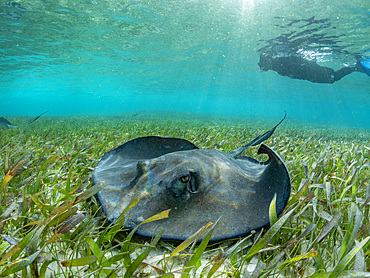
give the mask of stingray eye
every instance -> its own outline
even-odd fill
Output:
[[[190,175],[185,175],[187,176],[182,176],[180,179],[180,180],[182,183],[186,183],[190,181],[191,178]]]
[[[188,192],[192,193],[193,194],[197,193],[198,191],[198,189],[196,183],[196,179],[189,179],[189,181],[187,185],[187,188]]]

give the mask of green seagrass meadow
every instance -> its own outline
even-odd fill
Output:
[[[142,112],[112,116],[43,116],[36,122],[21,129],[0,130],[0,277],[317,277],[370,277],[370,131],[350,128],[331,129],[321,126],[305,126],[291,123],[288,119],[279,126],[271,138],[265,142],[279,154],[286,164],[291,176],[292,192],[288,205],[282,214],[277,217],[273,202],[270,207],[270,226],[244,237],[210,244],[209,240],[215,223],[205,223],[204,229],[183,242],[160,241],[161,228],[153,238],[140,238],[124,228],[125,218],[122,214],[115,224],[108,223],[101,211],[96,195],[101,187],[93,184],[92,175],[95,166],[106,152],[134,138],[151,135],[184,138],[200,147],[230,151],[244,144],[274,126],[275,121],[215,117],[187,114],[171,114]],[[250,147],[245,154],[261,161],[267,157],[257,155],[258,147]],[[6,117],[14,124],[26,121],[32,117]],[[153,221],[167,216],[167,211],[146,220]],[[195,244],[201,234],[204,238],[202,242]]]

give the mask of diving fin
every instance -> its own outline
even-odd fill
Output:
[[[366,58],[368,59],[363,59],[358,61],[356,65],[357,71],[362,72],[368,75],[369,77],[370,75],[370,58]]]

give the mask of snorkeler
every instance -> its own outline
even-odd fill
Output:
[[[320,66],[314,62],[298,56],[290,55],[275,55],[272,53],[264,52],[260,54],[260,60],[258,64],[261,70],[265,71],[272,70],[283,76],[287,76],[293,79],[298,79],[307,80],[316,83],[333,83],[343,78],[343,77],[356,71],[363,72],[370,76],[370,59],[360,61],[359,59],[356,64],[357,65],[344,67],[336,71],[328,67]]]

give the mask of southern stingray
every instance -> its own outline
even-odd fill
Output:
[[[17,126],[13,125],[6,119],[2,117],[0,117],[0,128],[2,129],[17,128],[25,126],[30,124],[37,120],[40,117],[44,114],[48,112],[49,111],[46,111],[31,120],[28,122],[24,124]]]
[[[96,167],[93,174],[95,184],[105,185],[97,194],[103,210],[109,221],[114,221],[123,211],[133,198],[138,197],[140,201],[136,206],[129,210],[125,228],[134,229],[140,222],[164,210],[171,209],[168,218],[144,224],[139,227],[137,234],[148,237],[153,236],[159,226],[165,229],[162,238],[178,240],[184,240],[193,234],[209,222],[214,222],[220,218],[210,241],[215,241],[247,234],[269,224],[269,206],[276,193],[276,211],[278,215],[282,213],[289,199],[291,187],[289,173],[284,163],[277,153],[269,147],[263,144],[258,148],[258,154],[268,154],[268,160],[261,162],[241,154],[250,146],[258,145],[271,136],[279,124],[285,119],[286,114],[283,119],[270,130],[256,138],[247,144],[229,153],[211,149],[200,149],[192,143],[183,139],[152,136],[136,138],[105,154]]]

